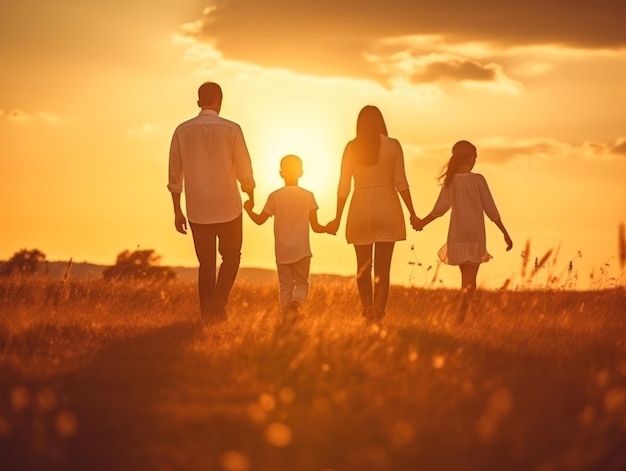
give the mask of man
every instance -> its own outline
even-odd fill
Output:
[[[184,186],[187,215],[199,264],[198,286],[202,319],[208,323],[217,323],[227,319],[225,307],[239,268],[242,242],[242,200],[236,181],[241,183],[241,188],[254,202],[253,191],[255,186],[250,158],[240,126],[219,116],[222,100],[222,91],[218,83],[206,82],[199,87],[197,104],[201,109],[199,115],[179,125],[174,132],[171,144],[169,160],[169,179],[168,188],[171,193],[174,209],[176,231],[187,234],[187,220],[181,208],[181,194]],[[216,239],[222,263],[216,280]]]

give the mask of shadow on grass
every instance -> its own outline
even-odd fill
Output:
[[[390,327],[386,338],[365,329],[335,337],[322,335],[312,341],[306,322],[279,342],[271,341],[236,345],[229,349],[211,342],[232,342],[236,328],[232,326],[215,336],[192,323],[178,323],[108,344],[80,369],[51,380],[65,408],[71,413],[63,425],[70,436],[46,453],[36,453],[38,418],[31,418],[32,433],[12,436],[4,445],[3,463],[13,470],[221,470],[220,457],[229,450],[241,451],[233,459],[231,468],[254,471],[318,471],[329,468],[344,471],[478,470],[579,469],[616,469],[625,462],[623,446],[626,434],[618,417],[603,413],[606,389],[593,384],[603,365],[620,362],[613,344],[592,343],[573,357],[553,357],[522,349],[508,351],[450,333],[426,331],[412,326]],[[268,423],[288,423],[294,440],[285,447],[269,446],[264,435]],[[255,411],[266,415],[261,426],[249,417],[249,405],[258,401],[260,391],[271,391],[273,404]],[[292,392],[295,399],[281,403],[278,399],[281,391]],[[419,355],[410,360],[410,346],[417,346]],[[581,423],[581,413],[588,410],[588,423]],[[297,368],[290,367],[296,357],[303,359]]]
[[[14,372],[6,372],[7,383],[22,384],[8,393],[43,390],[41,384],[46,383],[47,390],[59,392],[55,401],[61,402],[66,413],[48,418],[36,412],[20,414],[22,424],[10,424],[12,429],[0,447],[3,469],[18,470],[108,470],[177,469],[176,460],[168,463],[168,457],[179,455],[181,450],[172,450],[178,440],[176,435],[181,429],[179,420],[163,411],[163,405],[175,401],[185,401],[185,382],[190,380],[194,372],[182,371],[188,364],[184,358],[192,344],[202,336],[200,324],[180,323],[157,329],[147,333],[112,343],[98,352],[93,359],[74,372],[44,381],[21,380]],[[22,341],[27,343],[41,341],[41,333],[27,333]],[[229,419],[216,416],[212,419],[217,430],[230,428],[219,425]],[[224,437],[208,436],[198,429],[203,439],[216,440]],[[194,429],[194,419],[187,420],[188,432]],[[197,469],[209,469],[210,458],[206,457],[206,463]],[[29,408],[35,410],[36,404]]]

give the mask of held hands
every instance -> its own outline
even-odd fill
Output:
[[[245,193],[248,195],[248,199],[251,204],[251,209],[253,208],[255,203],[254,194],[253,190],[250,191]]]
[[[418,231],[422,231],[422,230],[425,225],[423,222],[424,221],[415,215],[410,216],[410,223],[414,230]]]
[[[331,221],[325,226],[326,228],[326,232],[335,236],[337,232],[340,224],[340,221],[337,219],[335,219]]]
[[[246,212],[249,213],[251,212],[254,206],[254,204],[253,200],[250,199],[246,201],[245,202],[243,206]]]

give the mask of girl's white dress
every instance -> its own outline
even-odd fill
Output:
[[[354,180],[354,191],[347,216],[346,237],[348,242],[357,245],[365,245],[377,242],[393,242],[406,239],[406,230],[404,217],[398,193],[409,188],[405,172],[403,153],[400,143],[395,139],[381,135],[380,149],[377,162],[369,166],[358,164],[352,151],[353,141],[347,144],[343,155],[338,195],[347,198],[350,193],[352,177]]]
[[[459,265],[467,263],[478,264],[486,262],[493,257],[486,251],[486,241],[484,217],[483,212],[493,221],[499,220],[500,216],[485,179],[482,175],[470,172],[455,174],[451,183],[442,187],[438,198],[431,213],[434,216],[439,217],[443,215],[451,208],[451,212],[447,243],[437,252],[441,261],[450,265]]]

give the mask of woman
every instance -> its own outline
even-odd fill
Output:
[[[469,309],[470,302],[476,289],[477,273],[481,263],[489,261],[492,257],[486,250],[486,242],[484,212],[503,233],[507,251],[511,250],[513,243],[503,223],[485,179],[481,174],[471,172],[477,159],[477,149],[471,142],[463,140],[457,142],[453,147],[451,156],[440,177],[443,182],[439,196],[431,213],[418,223],[416,229],[420,230],[425,226],[451,209],[450,225],[446,243],[440,250],[438,254],[441,261],[446,264],[459,266],[461,274],[461,284],[463,295],[458,321],[462,323]]]
[[[420,223],[415,214],[405,173],[403,153],[400,143],[396,140],[388,137],[385,122],[379,109],[374,106],[366,106],[360,111],[357,121],[357,137],[346,145],[343,156],[338,191],[336,218],[327,225],[328,232],[337,233],[345,205],[351,189],[351,181],[354,177],[354,190],[348,213],[346,234],[348,243],[354,244],[357,261],[357,284],[364,314],[368,321],[378,322],[384,317],[388,297],[390,266],[395,242],[406,238],[406,231],[402,208],[397,194],[400,194],[409,212],[412,226]],[[372,257],[374,261],[374,286],[372,290]]]

